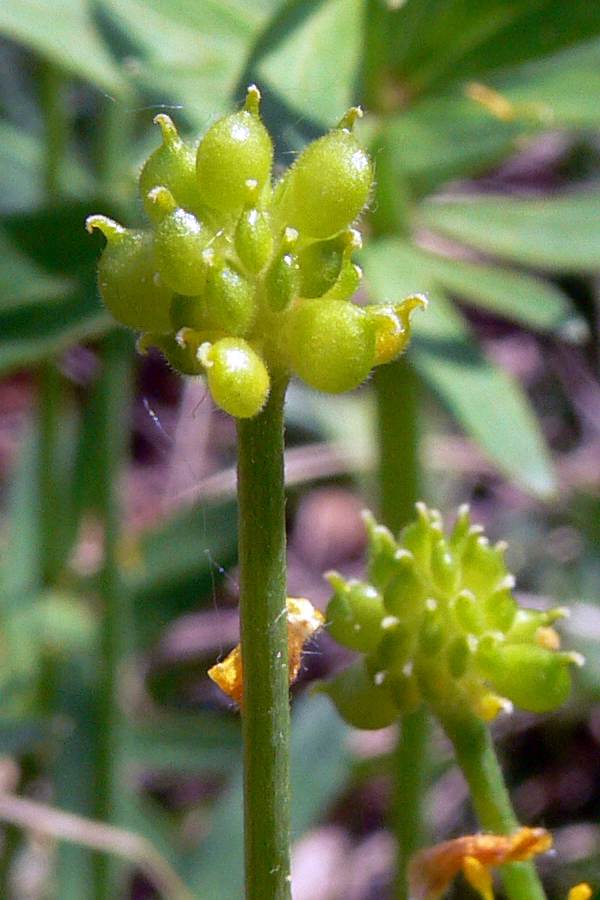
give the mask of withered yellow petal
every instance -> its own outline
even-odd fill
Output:
[[[324,616],[306,598],[294,598],[288,597],[286,601],[288,630],[289,674],[290,685],[296,680],[300,668],[303,646],[324,624]],[[243,696],[243,674],[241,645],[237,645],[223,661],[214,665],[208,672],[209,677],[241,708]]]

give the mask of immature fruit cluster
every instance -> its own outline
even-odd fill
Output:
[[[409,313],[427,302],[418,295],[393,305],[362,308],[351,303],[362,273],[352,260],[352,252],[360,246],[360,236],[351,226],[369,202],[373,181],[372,163],[351,130],[360,110],[350,109],[336,128],[307,147],[275,186],[272,181],[273,143],[259,115],[260,91],[251,85],[243,108],[212,125],[196,149],[183,142],[170,118],[162,113],[155,118],[162,131],[162,145],[149,157],[140,174],[139,186],[150,229],[126,229],[104,216],[90,216],[86,227],[100,229],[108,240],[98,268],[101,299],[119,322],[142,332],[138,347],[158,346],[175,368],[187,375],[205,375],[214,400],[226,411],[242,419],[259,413],[269,395],[272,377],[295,374],[316,389],[338,393],[358,386],[374,367],[399,355],[409,341]]]
[[[481,527],[471,524],[468,507],[461,507],[454,530],[446,537],[439,513],[417,503],[417,520],[405,528],[398,540],[367,513],[365,517],[369,538],[368,582],[347,581],[335,571],[326,575],[335,592],[325,613],[330,634],[341,644],[364,655],[356,663],[320,688],[331,697],[343,717],[358,728],[381,728],[426,700],[443,721],[447,704],[469,707],[485,721],[514,704],[526,710],[545,713],[564,702],[570,690],[570,666],[584,662],[579,653],[559,652],[559,637],[551,624],[566,613],[560,608],[542,612],[520,607],[511,592],[515,581],[505,567],[503,543],[492,546],[483,535]]]

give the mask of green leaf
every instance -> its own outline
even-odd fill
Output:
[[[83,0],[11,0],[0,5],[0,32],[6,37],[23,44],[32,51],[46,57],[49,61],[65,71],[90,82],[99,88],[125,98],[130,94],[126,80],[113,60],[98,30],[93,17],[92,4]]]
[[[270,87],[295,109],[316,122],[328,127],[335,123],[356,100],[357,79],[362,50],[363,34],[364,0],[323,0],[308,4],[290,3],[285,10],[286,15],[277,21],[268,50],[258,64],[257,71]]]
[[[473,196],[449,200],[432,200],[423,204],[416,214],[416,225],[424,226],[479,250],[508,260],[558,273],[597,271],[600,267],[600,191],[592,191],[536,199],[526,199],[503,196]]]
[[[518,381],[485,357],[472,338],[464,320],[440,291],[430,292],[430,307],[423,315],[414,317],[414,335],[408,358],[423,378],[441,398],[464,428],[494,460],[499,469],[537,495],[547,497],[555,492],[556,484],[548,448],[528,400]],[[371,296],[380,303],[414,292],[418,270],[407,271],[405,264],[406,254],[391,240],[372,245],[365,252],[365,264]]]
[[[95,296],[89,295],[66,299],[61,302],[26,308],[1,317],[0,348],[0,374],[23,368],[56,355],[74,343],[99,337],[114,327],[114,322],[108,314],[101,310]]]
[[[522,126],[492,119],[488,113],[464,98],[447,97],[423,102],[390,119],[378,139],[375,155],[379,179],[381,165],[390,165],[395,177],[409,182],[411,196],[423,196],[448,179],[474,175],[490,168],[515,149],[523,130]]]
[[[292,724],[292,838],[297,838],[323,819],[333,802],[339,795],[349,780],[354,763],[348,741],[350,730],[340,717],[332,714],[331,704],[327,698],[321,695],[314,694],[295,703]]]
[[[566,50],[549,58],[524,66],[515,72],[490,79],[489,84],[515,105],[515,116],[537,118],[543,124],[552,127],[565,127],[577,129],[597,129],[600,123],[600,41],[595,41]]]
[[[10,213],[28,210],[41,206],[46,198],[42,177],[44,158],[44,146],[40,137],[32,134],[2,119],[0,123],[0,204],[4,213]],[[91,179],[79,161],[68,155],[61,173],[61,187],[68,195],[73,197],[91,193]]]
[[[92,818],[94,814],[94,802],[93,789],[95,778],[94,751],[94,734],[97,726],[96,717],[97,698],[88,690],[84,690],[72,667],[61,668],[57,696],[55,700],[58,713],[68,725],[64,739],[51,764],[49,773],[56,792],[55,802],[59,809]],[[57,848],[56,869],[57,888],[60,897],[69,900],[92,900],[93,869],[92,855],[88,849],[66,842],[60,842]]]
[[[196,509],[188,510],[142,537],[139,546],[133,549],[131,563],[127,565],[127,581],[134,598],[139,638],[143,644],[154,640],[165,622],[198,606],[198,600],[204,596],[212,597],[216,581],[221,577],[220,570],[234,565],[237,555],[236,504],[230,500],[222,503],[204,504]]]
[[[470,260],[440,256],[396,239],[393,243],[394,264],[398,267],[398,286],[403,292],[388,296],[389,301],[401,300],[403,295],[421,292],[427,294],[441,290],[479,308],[523,325],[535,331],[545,333],[578,334],[586,326],[575,313],[569,297],[552,283],[523,271]]]
[[[510,67],[551,54],[597,35],[600,31],[600,8],[586,0],[572,0],[565,15],[565,7],[554,0],[489,0],[485,3],[475,0],[408,0],[389,17],[389,64],[409,98],[454,82],[475,78],[498,69]]]
[[[407,294],[420,291],[426,294],[440,289],[481,309],[506,318],[541,333],[580,333],[585,323],[575,314],[569,297],[552,283],[522,271],[481,262],[440,256],[397,240],[394,244],[396,264],[402,267],[404,277],[413,287],[408,290]]]
[[[134,724],[127,761],[140,768],[180,773],[195,774],[204,771],[221,771],[230,772],[240,764],[240,728],[239,718],[206,711],[191,714],[161,714],[142,723]]]
[[[215,116],[226,110],[243,71],[250,46],[265,21],[268,8],[242,0],[203,0],[199,3],[195,0],[103,0],[104,7],[111,19],[133,45],[129,60],[134,62],[136,80],[152,90],[163,100],[182,104],[187,115],[200,127],[206,127]]]
[[[0,230],[0,324],[4,315],[42,304],[51,304],[61,300],[73,291],[73,281],[50,275],[13,245]]]

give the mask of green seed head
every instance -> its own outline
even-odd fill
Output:
[[[572,666],[583,663],[580,654],[559,651],[560,640],[552,624],[565,613],[561,608],[542,612],[519,607],[511,592],[514,581],[504,565],[505,544],[490,545],[479,526],[471,524],[468,508],[460,509],[455,529],[446,537],[440,513],[417,503],[417,518],[402,531],[398,541],[369,516],[365,517],[370,545],[368,563],[372,582],[346,582],[337,574],[330,579],[336,591],[328,609],[331,635],[346,646],[367,653],[366,668],[371,679],[378,673],[380,686],[386,684],[397,706],[404,708],[402,698],[423,696],[443,722],[458,714],[462,705],[486,721],[515,705],[534,712],[547,712],[564,702],[570,690]],[[370,639],[352,644],[354,623],[360,616],[365,620],[364,633]],[[367,615],[382,596],[383,602],[371,620]],[[354,609],[349,601],[351,596],[361,600]]]

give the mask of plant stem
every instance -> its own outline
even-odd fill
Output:
[[[458,714],[454,705],[450,714],[443,710],[439,713],[440,720],[455,749],[457,760],[468,784],[475,809],[482,827],[486,831],[502,834],[510,834],[520,827],[514,812],[495,751],[489,727],[463,704]],[[545,900],[545,894],[533,862],[507,864],[501,868],[502,879],[509,900]]]
[[[418,453],[418,403],[419,385],[416,375],[403,357],[394,362],[375,368],[373,379],[377,396],[378,424],[380,513],[383,521],[395,534],[414,517],[414,508],[420,493],[420,469]]]
[[[45,135],[43,169],[43,177],[46,200],[50,202],[59,198],[61,193],[61,172],[64,161],[69,132],[69,123],[65,98],[66,84],[62,71],[51,63],[43,62],[40,66],[40,97],[45,129]]]
[[[106,823],[115,823],[118,792],[117,775],[122,750],[125,725],[119,703],[119,676],[125,654],[132,648],[132,616],[127,593],[123,588],[117,555],[120,532],[120,477],[129,435],[131,337],[120,327],[105,337],[101,346],[103,371],[98,386],[102,437],[99,448],[99,511],[104,533],[104,556],[100,579],[100,590],[103,602],[101,636],[95,778],[95,818]],[[103,854],[96,854],[94,868],[96,900],[108,900],[114,896],[110,860]]]
[[[290,900],[290,775],[289,738],[290,722],[286,600],[286,550],[284,472],[283,468],[285,379],[274,380],[269,400],[261,413],[253,419],[238,420],[239,459],[238,470],[240,591],[241,636],[244,680],[243,742],[246,900]]]
[[[418,380],[411,368],[402,357],[395,362],[375,369],[374,378],[377,395],[380,461],[380,509],[382,520],[396,534],[414,516],[414,505],[419,497],[418,420]],[[423,808],[428,766],[427,747],[430,731],[430,721],[427,711],[423,708],[402,718],[400,735],[396,752],[396,779],[393,817],[398,849],[396,872],[396,897],[401,900],[407,896],[407,866],[411,857],[423,843]]]

